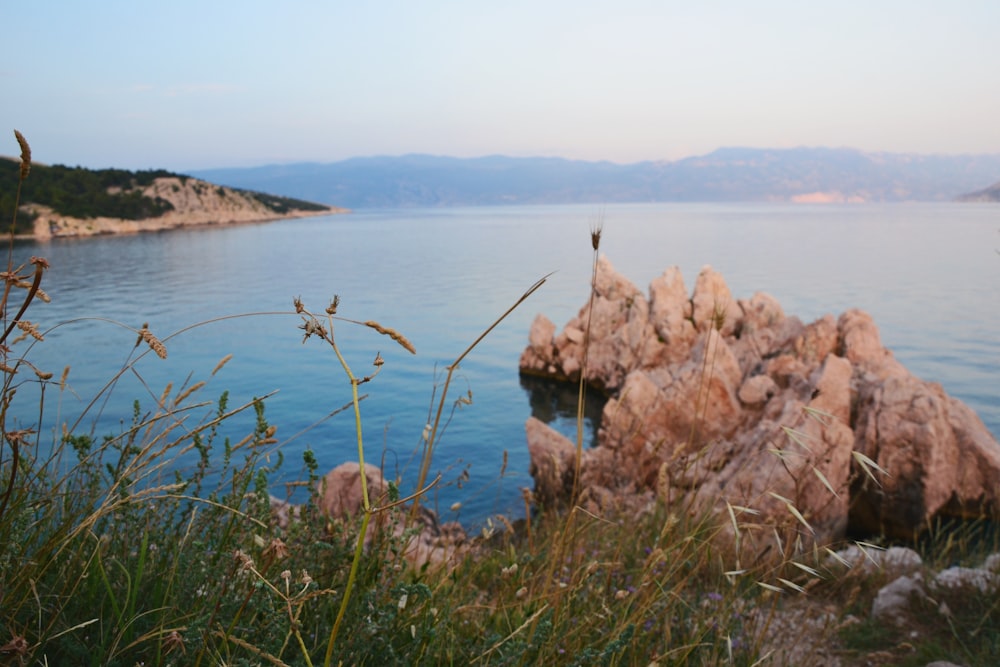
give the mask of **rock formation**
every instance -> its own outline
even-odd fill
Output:
[[[418,569],[426,564],[433,566],[457,562],[466,552],[469,545],[465,531],[456,521],[440,524],[435,513],[421,506],[415,520],[408,524],[408,508],[400,508],[397,512],[377,511],[366,535],[365,544],[369,546],[379,530],[395,539],[405,539],[405,546],[400,553]],[[332,521],[343,521],[357,516],[363,509],[360,465],[355,462],[347,462],[336,467],[320,480],[317,487],[317,506],[323,515]],[[385,507],[388,502],[388,485],[378,467],[365,463],[365,472],[369,498],[373,507]],[[271,508],[275,523],[281,528],[287,528],[288,524],[301,516],[301,507],[272,497]]]
[[[883,347],[871,316],[856,309],[807,324],[785,313],[775,299],[761,292],[746,300],[734,300],[722,277],[709,267],[702,268],[690,298],[676,267],[651,282],[648,299],[603,257],[599,261],[592,318],[586,304],[561,333],[542,314],[536,318],[520,362],[521,373],[579,382],[589,324],[590,343],[585,372],[588,384],[609,394],[598,434],[598,446],[584,451],[580,467],[581,502],[601,503],[626,494],[657,494],[665,503],[724,512],[736,521],[782,527],[807,539],[827,544],[849,532],[911,538],[935,518],[995,515],[1000,509],[1000,445],[970,408],[945,393],[940,385],[915,378]],[[537,499],[548,505],[567,500],[575,472],[575,445],[537,420],[528,420],[527,432]]]

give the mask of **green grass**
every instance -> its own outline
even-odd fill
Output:
[[[596,516],[579,508],[491,520],[460,559],[441,566],[414,566],[405,556],[409,534],[398,535],[384,526],[411,525],[420,499],[366,497],[362,514],[347,522],[321,516],[314,491],[298,519],[282,530],[272,519],[268,498],[276,472],[286,469],[312,490],[323,473],[308,450],[301,461],[284,461],[264,398],[233,406],[225,393],[207,393],[225,360],[202,381],[154,391],[148,405],[136,403],[118,432],[99,438],[68,428],[55,443],[17,425],[40,423],[66,383],[30,365],[31,347],[46,344],[13,325],[3,337],[4,380],[0,416],[0,665],[568,665],[769,665],[770,633],[793,603],[832,601],[863,619],[834,637],[803,636],[801,642],[837,641],[846,655],[861,656],[879,650],[896,650],[906,639],[866,620],[872,587],[838,569],[822,566],[820,554],[791,553],[741,566],[731,538],[735,517],[702,514],[653,500]],[[335,337],[335,326],[362,326],[372,330],[374,350],[386,335],[405,347],[405,336],[377,323],[346,320],[337,314],[337,299],[317,315],[296,299],[289,315],[289,334],[329,346],[344,370],[329,381],[351,386],[358,459],[371,455],[361,437],[358,388],[390,369],[377,362],[360,374],[350,367]],[[966,597],[954,601],[955,629],[929,624],[915,655],[932,656],[960,649],[971,663],[1000,649],[997,602]],[[12,245],[3,303],[5,326],[37,306],[44,261],[16,267]],[[122,351],[122,369],[109,380],[106,391],[144,355],[158,353],[168,364],[171,338],[122,324],[137,335],[136,348]],[[442,419],[450,406],[447,381],[435,395],[437,416],[419,453],[417,488],[434,486],[428,467]],[[42,385],[39,404],[20,404],[16,390],[27,382]],[[779,579],[809,591],[801,596],[786,584],[781,595],[765,584]],[[480,336],[448,366],[449,375],[475,347]],[[511,311],[541,285],[542,279],[517,300]]]

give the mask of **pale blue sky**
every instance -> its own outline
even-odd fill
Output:
[[[710,152],[721,146],[846,146],[872,151],[932,153],[1000,153],[1000,1],[977,1],[655,1],[649,0],[355,1],[67,0],[5,0],[0,11],[4,57],[0,64],[0,127],[9,137],[0,154],[17,154],[12,129],[25,133],[38,161],[95,167],[194,169],[421,152],[465,157],[498,154],[628,162],[678,158]]]

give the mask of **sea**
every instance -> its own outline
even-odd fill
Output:
[[[587,301],[592,260],[591,229],[602,228],[600,253],[642,290],[668,267],[679,266],[689,292],[705,264],[721,272],[736,299],[766,291],[804,322],[858,307],[872,314],[887,348],[916,375],[936,382],[972,407],[996,436],[1000,425],[1000,205],[941,203],[838,205],[660,203],[374,210],[282,221],[14,245],[15,264],[40,255],[51,264],[41,285],[52,301],[34,303],[26,315],[44,334],[44,341],[21,341],[13,350],[56,381],[69,366],[65,390],[48,383],[39,412],[39,385],[24,373],[6,423],[36,430],[43,449],[67,430],[102,437],[127,429],[135,412],[150,413],[169,382],[173,395],[202,379],[207,384],[186,400],[184,429],[211,418],[224,391],[231,408],[264,396],[265,419],[278,428],[267,461],[282,464],[272,476],[272,494],[303,500],[304,450],[312,450],[322,472],[358,456],[350,383],[333,347],[314,336],[305,340],[302,315],[295,313],[294,299],[319,315],[338,297],[333,334],[344,360],[358,378],[378,373],[359,387],[365,456],[410,491],[416,483],[425,430],[440,402],[447,369],[537,281],[545,282],[472,349],[453,372],[430,472],[441,479],[424,500],[443,517],[477,529],[497,513],[518,519],[525,511],[522,489],[532,487],[524,428],[532,413],[572,436],[576,388],[520,378],[517,364],[533,319],[541,312],[562,328]],[[219,436],[237,442],[253,428],[255,416],[249,411],[222,424]],[[168,348],[165,361],[137,344],[137,331],[144,323]],[[367,325],[368,320],[395,330],[412,342],[416,355]],[[600,398],[588,405],[587,442],[600,419]],[[229,354],[232,359],[213,375],[213,368]]]

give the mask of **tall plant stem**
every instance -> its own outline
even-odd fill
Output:
[[[550,273],[538,280],[520,296],[516,302],[511,306],[474,340],[447,368],[447,374],[442,390],[431,431],[425,442],[417,484],[417,488],[423,488],[426,481],[431,463],[433,450],[451,380],[455,371],[470,352],[505,319],[537,290],[541,287],[552,274]],[[416,498],[411,507],[410,518],[415,518],[419,508],[419,498]]]

